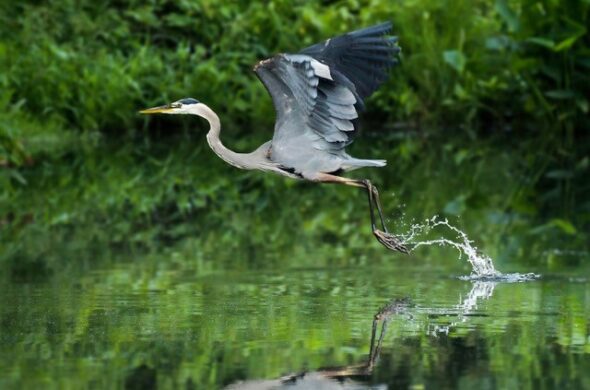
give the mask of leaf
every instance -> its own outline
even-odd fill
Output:
[[[576,103],[579,109],[584,113],[588,113],[589,109],[589,105],[588,100],[581,98],[576,100]]]
[[[557,52],[569,49],[578,39],[581,36],[572,36],[562,41],[556,45],[553,49],[553,50]]]
[[[27,180],[16,170],[11,170],[10,173],[12,177],[13,178],[21,184],[23,185],[27,185]]]
[[[454,93],[459,99],[466,100],[469,98],[469,93],[458,83],[456,83],[454,89]]]
[[[554,50],[557,52],[569,49],[579,38],[584,37],[587,33],[587,28],[585,24],[579,22],[566,17],[564,20],[565,24],[569,27],[568,30],[569,36],[556,45]]]
[[[496,0],[495,8],[498,13],[503,20],[507,25],[510,32],[514,32],[519,30],[520,26],[519,20],[517,15],[509,6],[507,0]]]
[[[555,42],[549,39],[540,37],[530,37],[532,38],[528,38],[524,41],[548,48],[552,50],[555,48]]]
[[[585,35],[585,29],[582,33],[578,32],[574,35],[567,38],[557,43],[551,39],[540,37],[535,37],[527,38],[526,41],[527,42],[539,45],[547,48],[555,52],[563,51],[568,49],[572,47],[575,42],[581,37]]]
[[[465,149],[460,149],[454,156],[454,161],[456,165],[461,165],[461,163],[469,157],[469,151]]]
[[[574,175],[575,174],[571,171],[567,170],[554,170],[550,171],[544,175],[548,178],[561,180],[559,179],[569,179],[573,177]]]
[[[551,90],[553,91],[549,91],[545,92],[545,95],[551,98],[558,99],[570,99],[575,97],[575,92],[570,90]]]
[[[509,37],[505,36],[501,35],[503,36],[496,36],[490,37],[486,39],[485,44],[486,48],[490,50],[502,50],[513,47],[513,42]]]
[[[577,230],[572,223],[566,220],[558,218],[551,220],[550,224],[558,228],[562,231],[567,234],[572,235],[576,234]]]
[[[581,171],[587,170],[590,165],[590,160],[588,156],[587,156],[583,158],[576,164],[576,170]]]
[[[444,61],[457,71],[458,73],[462,73],[465,67],[466,62],[466,58],[463,53],[457,50],[448,50],[443,53],[443,57]]]
[[[456,215],[460,215],[464,212],[466,208],[465,195],[461,195],[446,204],[443,210],[444,214]]]
[[[183,15],[177,14],[173,14],[166,16],[164,19],[168,25],[175,27],[184,28],[191,27],[194,23],[194,18],[190,16]]]

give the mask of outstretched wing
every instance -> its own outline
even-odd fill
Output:
[[[325,41],[303,49],[300,53],[310,56],[328,65],[336,82],[340,83],[356,92],[361,104],[363,99],[370,96],[387,78],[389,68],[397,64],[396,54],[401,50],[397,45],[397,37],[386,37],[392,28],[391,21],[345,34]]]
[[[307,48],[296,54],[281,54],[259,63],[255,68],[257,74],[271,95],[277,113],[277,117],[271,149],[272,159],[278,158],[278,162],[282,162],[279,154],[296,153],[301,155],[304,148],[309,147],[334,153],[341,151],[351,142],[358,129],[357,119],[359,110],[363,108],[363,99],[371,95],[387,78],[388,69],[397,63],[396,55],[399,51],[396,38],[387,36],[392,24],[388,22],[332,38]]]

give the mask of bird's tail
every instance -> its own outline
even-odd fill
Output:
[[[386,166],[387,162],[386,160],[379,160],[359,159],[350,159],[342,164],[342,168],[347,171],[361,168],[366,167],[382,167]]]

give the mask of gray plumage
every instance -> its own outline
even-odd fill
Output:
[[[352,158],[344,150],[353,140],[358,131],[358,111],[364,107],[363,99],[369,96],[386,80],[388,69],[397,63],[396,55],[399,51],[396,38],[386,36],[392,27],[389,22],[342,35],[303,49],[299,54],[280,54],[259,63],[255,68],[256,73],[271,95],[277,114],[274,134],[268,153],[269,159],[309,180],[315,180],[319,173],[331,173],[365,167],[382,167],[387,163],[383,160],[369,160]]]
[[[239,153],[226,148],[220,140],[221,127],[219,117],[210,107],[192,98],[185,98],[167,105],[144,110],[140,113],[193,114],[205,118],[211,126],[206,138],[213,151],[226,162],[238,168],[268,171],[293,178],[318,182],[342,184],[365,188],[368,194],[372,230],[377,239],[389,249],[407,252],[406,248],[398,238],[387,232],[377,190],[368,180],[357,180],[338,176],[342,172],[363,167],[382,167],[386,165],[386,160],[356,159],[347,154],[345,149],[353,140],[358,131],[358,112],[364,108],[363,100],[372,94],[387,78],[389,69],[397,63],[397,38],[388,36],[392,24],[388,22],[332,38],[304,49],[296,54],[280,54],[258,63],[254,69],[272,97],[276,112],[276,123],[272,139],[250,153]],[[382,230],[377,229],[374,213],[374,206],[377,210]]]

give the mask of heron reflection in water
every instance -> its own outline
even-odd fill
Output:
[[[374,315],[370,343],[369,355],[367,361],[360,364],[330,368],[323,368],[316,371],[299,373],[287,375],[277,379],[263,380],[250,380],[236,383],[228,386],[227,390],[303,389],[377,389],[382,390],[387,389],[387,385],[372,385],[363,381],[369,379],[374,370],[379,358],[388,323],[397,316],[401,315],[411,319],[419,318],[419,323],[424,323],[426,332],[429,336],[449,335],[450,330],[465,324],[477,308],[478,304],[491,298],[497,283],[476,281],[472,284],[469,293],[464,297],[459,297],[459,303],[450,307],[424,307],[414,306],[409,298],[395,299],[383,307]],[[438,321],[438,317],[456,319],[445,324]]]
[[[190,114],[202,117],[209,122],[210,129],[207,135],[208,144],[217,155],[231,165],[241,169],[267,171],[292,178],[321,183],[334,183],[363,188],[367,191],[372,231],[378,241],[389,249],[407,253],[407,249],[401,239],[390,233],[386,226],[377,189],[368,179],[352,179],[341,176],[342,173],[364,167],[382,167],[386,165],[386,160],[360,159],[350,156],[345,149],[353,140],[358,131],[358,112],[364,108],[363,100],[370,96],[388,78],[388,70],[397,64],[397,55],[400,51],[396,37],[388,36],[392,24],[388,22],[338,36],[306,48],[295,54],[280,54],[260,62],[253,68],[271,96],[277,113],[273,138],[251,153],[239,153],[226,148],[220,140],[220,120],[217,114],[206,105],[193,98],[185,98],[166,105],[142,110],[142,114]],[[375,218],[375,208],[379,219]]]
[[[378,311],[373,320],[369,354],[368,360],[362,364],[320,369],[313,372],[305,372],[287,375],[279,379],[265,380],[251,380],[236,383],[228,386],[225,390],[239,390],[292,389],[326,389],[387,389],[386,385],[369,385],[352,379],[368,378],[372,373],[379,357],[388,322],[395,316],[405,314],[411,316],[409,310],[412,305],[410,298],[403,298],[393,300]],[[379,332],[379,324],[381,327]]]

